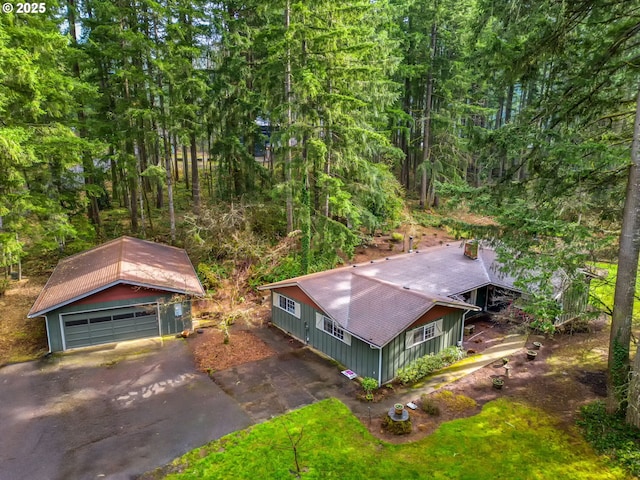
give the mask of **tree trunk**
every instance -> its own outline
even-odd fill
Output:
[[[437,28],[435,18],[431,30],[431,43],[430,47],[431,63],[427,81],[427,85],[425,97],[424,112],[423,141],[422,172],[420,196],[420,207],[424,209],[427,205],[427,185],[428,181],[427,166],[430,161],[430,137],[431,115],[433,84],[433,68],[435,55]],[[431,182],[434,183],[433,170],[431,173]]]
[[[640,244],[640,95],[639,89],[632,147],[622,225],[619,243],[618,264],[610,338],[608,361],[607,392],[607,412],[612,413],[618,410],[626,395],[629,381],[629,360],[631,327]],[[638,380],[637,376],[634,380],[634,391],[630,393],[628,414],[636,422],[638,418]],[[632,393],[636,398],[631,398]]]
[[[188,164],[187,146],[186,145],[182,145],[182,152],[183,168],[184,172],[183,172],[185,180],[185,186],[187,190],[188,191],[190,187],[189,183]]]
[[[95,169],[91,152],[84,151],[82,155],[83,169],[83,176],[85,187],[85,193],[88,200],[87,213],[90,220],[94,226],[96,233],[100,234],[101,221],[99,207],[96,192],[92,190],[91,186],[95,184],[93,173]],[[73,46],[77,48],[76,14],[75,9],[75,0],[68,0],[67,9],[69,28],[69,32]],[[80,101],[78,112],[79,133],[81,138],[88,138],[84,108]],[[74,75],[80,80],[80,65],[76,58],[73,63]]]
[[[627,366],[621,360],[629,361],[630,334],[638,263],[640,251],[640,89],[637,98],[636,113],[629,171],[618,260],[618,271],[614,301],[614,306],[609,357],[609,374],[607,406],[610,412],[615,405],[616,395],[616,386],[613,382],[620,375],[625,374]],[[640,356],[637,352],[629,384],[628,405],[626,414],[628,423],[640,428]],[[616,335],[614,336],[614,324],[616,328]]]
[[[200,211],[200,191],[199,172],[197,154],[197,150],[196,135],[192,131],[190,140],[191,146],[192,190],[193,210],[197,215]]]
[[[173,193],[173,189],[171,167],[171,155],[167,132],[163,124],[163,137],[165,160],[166,177],[168,198],[168,203],[170,222],[170,233],[172,244],[175,244],[176,238],[176,228],[174,204]]]
[[[289,137],[285,160],[285,184],[287,232],[293,231],[293,210],[292,179],[291,169],[292,167],[292,156],[293,138]],[[293,122],[292,114],[291,95],[292,84],[291,86],[291,54],[289,45],[287,45],[287,60],[285,76],[285,100],[287,103],[287,126],[290,130]],[[287,0],[285,14],[285,29],[288,30],[290,25],[290,1]]]

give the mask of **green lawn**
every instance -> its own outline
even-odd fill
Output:
[[[608,274],[606,279],[593,279],[591,282],[590,292],[593,305],[601,309],[603,303],[610,312],[613,307],[613,303],[617,270],[617,264],[607,263],[596,263],[595,268],[606,270]],[[634,304],[634,316],[633,314],[634,323],[640,323],[640,301],[637,300],[640,298],[640,277],[636,282],[636,300]]]
[[[480,415],[443,424],[435,433],[418,442],[396,445],[387,444],[373,437],[342,403],[334,399],[328,399],[215,441],[176,460],[173,465],[180,472],[169,475],[171,479],[231,478],[236,479],[280,479],[295,478],[296,467],[293,446],[297,441],[298,459],[302,478],[329,479],[463,479],[475,480],[516,479],[629,479],[622,470],[609,466],[604,458],[597,456],[583,440],[556,428],[553,419],[540,411],[504,400],[487,403]]]

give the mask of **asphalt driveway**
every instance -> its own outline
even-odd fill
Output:
[[[213,439],[248,426],[253,422],[241,407],[205,375],[195,372],[192,358],[185,343],[179,340],[159,341],[127,344],[128,352],[120,352],[116,348],[56,357],[47,360],[11,365],[0,369],[0,480],[113,479],[131,479]]]

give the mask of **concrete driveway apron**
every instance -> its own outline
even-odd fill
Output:
[[[192,358],[184,342],[178,340],[156,341],[155,345],[142,344],[137,352],[120,353],[115,349],[110,353],[80,352],[47,360],[10,365],[0,369],[0,480],[115,479],[129,479],[153,468],[166,464],[181,454],[226,434],[249,426],[252,422],[242,408],[205,375],[195,372]]]

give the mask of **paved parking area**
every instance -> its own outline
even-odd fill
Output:
[[[338,398],[347,403],[353,403],[358,385],[341,374],[336,366],[307,349],[298,348],[261,360],[248,363],[212,374],[214,381],[228,394],[237,401],[254,422],[261,422],[282,414],[289,410],[302,407],[330,397]]]
[[[128,343],[127,348],[139,349],[121,352],[104,348],[97,352],[81,352],[40,361],[11,365],[0,368],[0,479],[15,480],[100,479],[131,479],[146,471],[165,464],[182,454],[211,440],[251,425],[252,420],[238,404],[204,374],[195,373],[191,354],[182,340],[155,341],[150,343]]]

